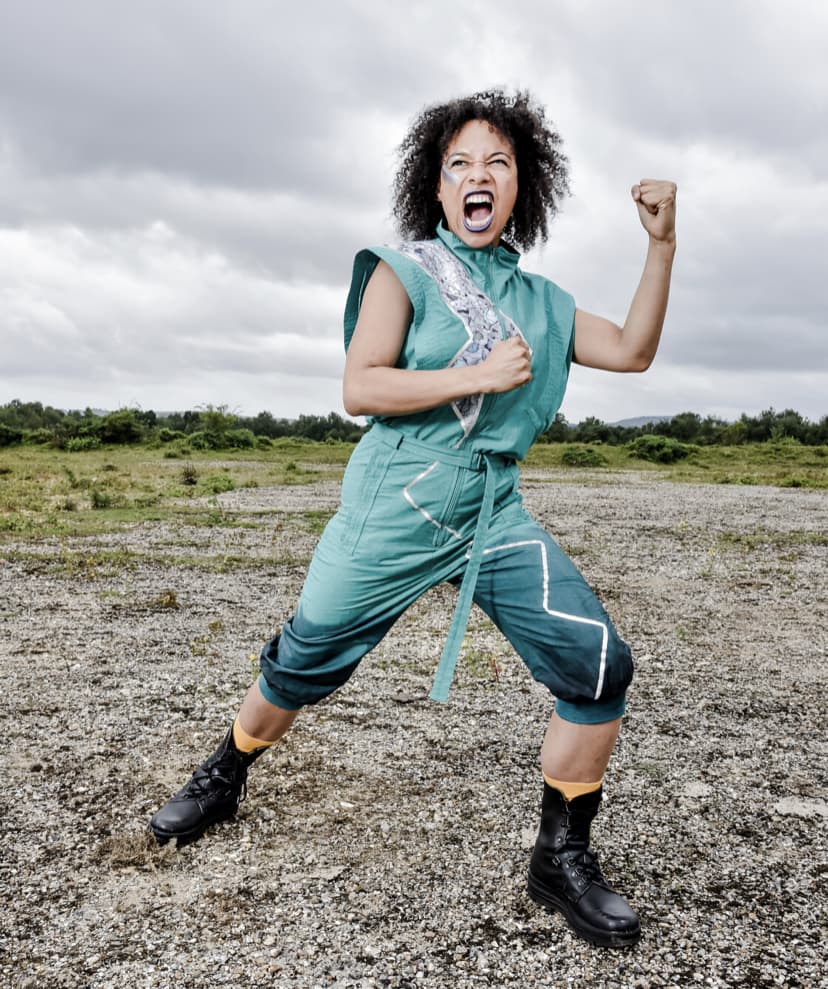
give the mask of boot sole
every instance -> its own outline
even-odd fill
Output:
[[[148,826],[158,843],[163,845],[173,840],[177,840],[177,848],[198,840],[211,826],[236,817],[234,812],[202,822],[188,831],[170,832],[158,828],[150,821]]]
[[[593,945],[601,947],[615,947],[619,948],[632,946],[640,939],[640,926],[628,931],[618,931],[608,932],[592,926],[578,916],[569,900],[554,893],[537,880],[530,871],[528,881],[528,894],[533,901],[550,911],[558,912],[562,914],[572,930],[579,936]]]

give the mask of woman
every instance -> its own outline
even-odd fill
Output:
[[[623,327],[576,308],[571,296],[546,279],[521,271],[513,244],[525,249],[547,235],[547,223],[567,189],[566,162],[557,136],[528,95],[493,91],[429,108],[418,117],[403,144],[395,188],[395,213],[406,240],[395,249],[377,248],[357,254],[345,316],[344,404],[349,413],[374,418],[345,471],[340,508],[319,542],[294,616],[261,653],[261,670],[222,745],[150,822],[158,841],[193,841],[210,825],[233,815],[245,791],[247,770],[257,756],[287,732],[301,707],[317,702],[339,687],[409,605],[439,581],[459,583],[460,596],[431,697],[445,699],[472,599],[486,612],[557,701],[540,751],[544,783],[540,831],[529,869],[529,894],[539,903],[562,912],[576,933],[597,945],[627,945],[639,937],[638,916],[604,879],[589,843],[589,826],[599,807],[603,775],[617,735],[633,668],[629,650],[574,565],[522,507],[516,463],[553,420],[562,400],[570,362],[613,371],[644,371],[655,356],[666,308],[675,241],[675,185],[646,179],[631,189],[649,244],[644,271]]]

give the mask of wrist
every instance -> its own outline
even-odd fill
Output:
[[[467,374],[465,378],[466,389],[464,398],[477,394],[488,392],[488,385],[486,377],[485,360],[466,368]]]
[[[665,238],[657,238],[649,234],[649,250],[658,252],[658,253],[671,256],[675,253],[676,247],[676,238],[674,231]]]

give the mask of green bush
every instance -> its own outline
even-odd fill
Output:
[[[10,446],[22,442],[23,438],[23,431],[0,423],[0,447]]]
[[[218,449],[220,445],[220,439],[216,435],[207,433],[202,431],[196,431],[189,435],[188,440],[192,449],[199,450],[211,450]]]
[[[183,459],[189,456],[192,452],[192,448],[186,444],[181,444],[181,445],[170,447],[164,450],[163,455],[164,459]]]
[[[113,497],[109,492],[101,491],[100,489],[94,488],[91,492],[90,497],[92,508],[97,509],[106,509],[112,507],[113,503]]]
[[[696,449],[692,445],[683,443],[670,437],[651,434],[645,434],[636,438],[627,444],[627,448],[633,457],[656,463],[672,463],[688,456]]]
[[[245,428],[227,430],[224,436],[224,445],[229,448],[244,449],[254,448],[256,445],[256,437],[252,430]]]
[[[139,417],[138,410],[124,408],[107,414],[100,422],[100,432],[102,440],[107,443],[120,444],[128,444],[140,442],[143,438],[144,429]]]
[[[180,430],[163,427],[158,432],[158,439],[163,443],[167,443],[186,438],[186,434]]]
[[[67,452],[81,452],[101,448],[101,441],[98,437],[89,435],[83,436],[70,437],[66,442],[65,447]]]
[[[607,466],[608,462],[607,458],[599,451],[592,447],[586,446],[566,445],[561,454],[561,463],[566,466],[577,467],[600,467]]]
[[[37,445],[48,443],[52,441],[54,437],[54,433],[52,429],[44,428],[31,429],[24,432],[24,441],[26,444]]]
[[[235,486],[233,479],[229,474],[219,474],[210,476],[204,479],[203,485],[204,489],[214,494],[218,494],[224,492],[234,490]]]

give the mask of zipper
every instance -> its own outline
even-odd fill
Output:
[[[507,339],[506,327],[498,304],[499,300],[495,297],[494,288],[494,281],[492,276],[492,272],[494,267],[494,260],[495,248],[490,246],[487,250],[488,252],[488,261],[486,281],[487,283],[487,294],[492,301],[501,330],[501,339]]]

